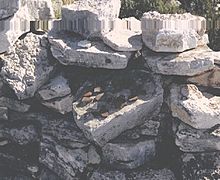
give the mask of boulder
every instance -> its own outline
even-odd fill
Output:
[[[8,108],[6,107],[0,107],[0,120],[8,120]]]
[[[206,152],[219,151],[220,149],[220,125],[217,125],[210,129],[206,129],[200,130],[195,129],[181,122],[182,123],[176,124],[175,137],[175,142],[181,151],[193,153],[200,152]]]
[[[219,89],[220,87],[220,66],[216,64],[214,69],[209,71],[196,76],[190,77],[186,80],[190,83],[191,83],[202,86],[215,88]]]
[[[116,30],[118,29],[111,31],[108,33],[102,36],[104,43],[113,49],[117,51],[138,51],[142,49],[142,43],[141,34],[130,30]]]
[[[161,14],[157,12],[149,12],[144,14],[141,20],[142,33],[142,37],[144,42],[147,47],[154,51],[159,52],[182,52],[190,49],[195,48],[200,45],[204,45],[208,43],[207,35],[205,35],[206,27],[206,22],[205,18],[197,16],[192,15],[188,13],[180,14]]]
[[[79,100],[73,103],[73,107],[74,119],[79,127],[84,133],[88,139],[95,141],[98,145],[102,146],[119,135],[126,130],[131,129],[144,123],[148,119],[150,119],[158,114],[163,100],[163,90],[158,76],[154,76],[144,71],[139,70],[137,71],[133,70],[133,71],[115,73],[108,78],[103,77],[103,83],[101,80],[99,83],[91,82],[91,86],[87,88],[87,92],[79,98]],[[102,88],[101,92],[96,93],[90,91],[91,87],[96,87],[98,86]]]
[[[214,64],[214,60],[217,58],[213,51],[206,46],[202,47],[200,47],[193,50],[188,51],[181,53],[176,54],[172,53],[156,53],[152,52],[147,49],[143,49],[143,54],[145,61],[145,66],[150,68],[153,72],[160,74],[169,75],[190,76],[194,76],[205,72],[211,70],[215,67]]]
[[[182,121],[197,129],[207,129],[219,124],[220,120],[220,97],[211,95],[212,94],[205,93],[200,91],[195,85],[191,84],[186,84],[180,85],[174,84],[171,88],[170,92],[170,96],[169,103],[172,113],[173,117],[177,117],[178,118]]]
[[[36,91],[48,80],[50,75],[54,68],[51,63],[49,57],[48,53],[48,49],[49,45],[47,40],[44,36],[28,33],[25,38],[17,41],[8,53],[3,54],[1,57],[3,65],[1,72],[4,81],[12,88],[19,99],[24,99],[28,98],[33,97]]]
[[[104,43],[100,41],[92,42],[92,46],[88,48],[84,48],[77,45],[82,39],[78,37],[69,36],[65,34],[61,35],[57,38],[53,37],[50,37],[49,40],[51,44],[51,50],[54,57],[61,63],[65,65],[76,65],[80,66],[97,68],[116,69],[123,69],[127,67],[128,62],[132,55],[132,53],[130,52],[116,52],[111,49],[112,48],[107,47]]]

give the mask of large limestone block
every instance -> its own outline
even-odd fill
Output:
[[[189,49],[195,48],[200,45],[204,45],[208,43],[207,36],[206,34],[204,38],[204,36],[206,29],[206,22],[205,18],[197,16],[192,15],[188,13],[182,14],[161,14],[157,12],[149,12],[144,14],[141,20],[142,24],[142,37],[144,42],[146,46],[154,51],[159,52],[182,52]]]
[[[53,69],[54,69],[50,62],[48,52],[49,45],[47,39],[43,36],[39,36],[31,33],[26,35],[25,39],[18,40],[8,53],[3,54],[1,57],[3,64],[4,64],[1,71],[2,76],[4,81],[12,88],[19,99],[24,99],[28,98],[33,97],[35,93],[49,78],[49,76]]]
[[[130,58],[131,58],[132,54],[131,52],[116,52],[111,49],[112,48],[107,47],[102,41],[92,42],[90,47],[87,47],[89,48],[79,46],[82,39],[80,39],[77,37],[63,35],[57,38],[53,37],[48,38],[51,44],[51,50],[54,57],[61,63],[65,65],[75,65],[89,67],[97,68],[116,69],[122,69],[126,68],[127,65]]]
[[[206,152],[219,151],[220,149],[220,126],[218,125],[217,125],[210,129],[198,130],[191,127],[183,123],[179,123],[181,124],[176,124],[175,133],[175,141],[176,145],[180,148],[181,151],[194,153],[195,152]]]
[[[102,146],[112,139],[116,137],[126,130],[131,129],[136,126],[143,124],[146,120],[151,118],[155,116],[160,108],[163,100],[163,90],[161,86],[160,79],[158,76],[154,76],[144,71],[130,71],[126,72],[121,72],[112,74],[112,76],[108,78],[103,77],[103,84],[93,84],[96,82],[91,82],[93,86],[100,86],[102,90],[100,93],[95,92],[89,92],[85,94],[77,101],[73,104],[73,108],[74,118],[76,122],[80,129],[82,129],[87,138],[91,140],[96,142],[98,145]],[[87,87],[88,91],[92,87]]]
[[[85,0],[80,0],[78,1],[74,1],[74,3],[70,5],[67,5],[62,8],[62,20],[61,25],[63,30],[66,30],[75,32],[87,37],[88,35],[89,37],[100,36],[104,33],[109,32],[112,28],[111,22],[116,18],[118,18],[121,5],[121,1],[119,0],[93,0],[89,1]]]
[[[102,40],[103,38],[104,43],[113,49],[117,51],[138,51],[142,49],[142,43],[141,34],[136,32],[134,32],[130,30],[113,30],[108,33],[104,35],[103,34]]]
[[[166,75],[171,75],[190,76],[194,76],[200,74],[201,74],[214,68],[214,63],[215,59],[220,59],[220,56],[218,57],[217,58],[213,51],[206,46],[203,47],[201,47],[185,52],[176,54],[170,53],[156,53],[152,52],[147,49],[143,49],[143,54],[145,61],[145,66],[150,68],[153,72]]]
[[[214,69],[199,75],[191,77],[186,80],[190,83],[191,83],[203,86],[215,88],[220,88],[220,66],[216,65]]]
[[[191,84],[185,84],[183,85],[175,85],[171,86],[169,103],[172,113],[173,116],[178,118],[182,121],[197,129],[207,129],[219,124],[220,120],[220,97],[211,95],[211,94],[206,93],[202,93],[195,85]]]

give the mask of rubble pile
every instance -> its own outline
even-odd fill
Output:
[[[32,31],[29,25],[30,21],[47,20],[53,17],[54,10],[51,2],[42,0],[20,1],[0,1],[0,25],[9,23],[8,28],[2,28],[0,50],[0,179],[9,180],[116,180],[173,180],[220,179],[220,62],[220,54],[211,50],[207,45],[208,41],[204,18],[188,14],[160,14],[156,12],[145,13],[140,21],[132,17],[122,19],[118,18],[121,5],[120,0],[95,0],[89,1],[79,0],[70,5],[63,6],[61,10],[62,19],[53,21],[52,29],[47,33]],[[22,17],[28,24],[26,29],[19,27]],[[13,22],[18,23],[15,27]]]

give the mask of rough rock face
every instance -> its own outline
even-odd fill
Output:
[[[162,14],[155,12],[149,12],[144,14],[141,21],[142,23],[142,35],[145,45],[154,51],[159,52],[182,52],[189,49],[195,48],[199,45],[204,45],[208,43],[208,40],[206,40],[206,37],[203,37],[206,30],[206,21],[204,17],[194,16],[188,13],[182,14]]]
[[[78,37],[69,36],[65,35],[61,35],[57,37],[59,38],[54,37],[50,37],[49,40],[51,44],[51,50],[54,57],[61,63],[65,65],[76,65],[81,66],[98,68],[115,69],[123,69],[127,67],[128,62],[132,55],[132,53],[128,52],[114,52],[111,48],[107,47],[104,43],[100,41],[94,42],[92,43],[91,47],[87,48],[80,47],[78,44],[82,39]]]
[[[53,109],[63,114],[67,113],[72,111],[72,108],[73,98],[71,94],[71,90],[68,83],[68,80],[63,77],[64,76],[59,75],[53,79],[47,84],[42,87],[37,93],[41,100],[41,103],[49,108]]]
[[[140,33],[134,32],[130,30],[120,30],[122,31],[113,30],[108,33],[104,35],[103,34],[102,40],[103,38],[104,43],[113,49],[117,51],[137,51],[142,49],[142,41]]]
[[[182,176],[183,180],[194,179],[219,179],[220,177],[219,167],[220,163],[220,158],[219,160],[220,155],[219,152],[213,152],[211,153],[198,153],[196,154],[186,153],[181,156],[182,168]]]
[[[85,93],[77,102],[73,103],[73,109],[75,120],[77,124],[83,131],[88,139],[94,141],[98,144],[102,146],[112,139],[116,137],[127,129],[131,129],[136,126],[143,124],[147,119],[149,119],[156,115],[161,106],[163,98],[163,90],[162,90],[159,77],[151,75],[144,71],[133,71],[129,71],[122,74],[116,74],[108,80],[103,77],[103,82],[95,86],[95,82],[91,82],[94,90],[91,89],[91,86],[87,88],[89,93]],[[96,87],[102,87],[97,93],[96,91]],[[146,119],[146,114],[148,118]]]
[[[0,10],[0,20],[6,18],[7,18],[13,15],[18,9],[18,5],[17,1],[19,0],[9,0],[11,1],[5,0],[1,0],[0,5],[1,9]]]
[[[219,124],[220,118],[219,120],[220,114],[220,97],[214,96],[210,94],[206,93],[202,93],[195,85],[191,84],[186,84],[182,85],[173,85],[170,91],[170,98],[169,102],[173,116],[178,118],[184,122],[188,124],[197,129],[207,129]]]
[[[118,171],[108,171],[100,169],[93,173],[90,179],[91,180],[160,180],[175,180],[174,174],[169,170],[168,169],[164,169],[158,170],[148,169],[141,171],[135,171],[128,173],[125,174],[125,173]]]
[[[220,66],[217,65],[216,64],[214,69],[204,73],[197,76],[194,76],[187,79],[188,82],[191,83],[192,83],[203,86],[216,88],[220,88]]]
[[[162,54],[150,52],[149,50],[145,49],[144,48],[143,55],[144,57],[146,62],[145,66],[149,67],[152,71],[160,74],[169,75],[191,76],[194,76],[205,72],[210,70],[214,68],[214,60],[219,58],[214,54],[212,50],[205,46],[204,47],[200,47],[194,50],[176,54],[170,53]]]
[[[202,152],[219,151],[220,149],[220,132],[219,134],[220,126],[218,125],[217,125],[210,129],[198,130],[191,127],[183,123],[179,123],[181,124],[177,125],[175,135],[176,136],[175,141],[176,145],[178,146],[181,151],[188,152],[192,152],[190,153],[197,152]]]
[[[102,34],[110,31],[112,27],[111,28],[110,22],[114,21],[114,19],[118,18],[121,5],[121,1],[119,0],[92,0],[88,2],[87,0],[80,0],[78,1],[74,1],[74,3],[70,5],[64,6],[62,9],[62,18],[61,22],[62,30],[66,30],[75,32],[80,34],[86,37],[94,37],[101,36]]]
[[[35,93],[49,78],[49,76],[53,69],[53,66],[51,65],[49,60],[50,58],[48,54],[48,44],[47,39],[43,36],[39,36],[29,33],[24,39],[18,40],[8,53],[2,54],[1,58],[4,64],[1,73],[4,81],[12,88],[19,99],[24,99],[28,98],[33,97]]]

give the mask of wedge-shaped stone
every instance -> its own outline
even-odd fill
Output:
[[[190,83],[191,83],[203,86],[215,88],[220,88],[220,66],[218,65],[216,65],[214,69],[199,75],[191,77],[186,80]]]
[[[170,93],[170,97],[169,102],[172,113],[173,116],[178,118],[182,121],[197,129],[207,129],[219,124],[220,120],[220,97],[214,96],[210,94],[206,93],[202,93],[195,85],[191,84],[185,84],[183,85],[173,85],[171,88]]]
[[[69,95],[71,92],[71,90],[69,86],[68,81],[66,78],[61,75],[59,75],[52,79],[51,79],[49,83],[40,88],[40,89],[37,93],[42,100],[50,100],[56,98],[63,97]]]
[[[205,18],[197,16],[192,15],[188,13],[182,14],[161,14],[157,12],[149,12],[144,14],[141,21],[142,23],[142,34],[143,40],[146,46],[152,50],[158,52],[182,52],[189,49],[195,48],[200,45],[204,45],[208,43],[207,35],[203,36],[206,30],[206,22]]]
[[[212,50],[205,46],[204,47],[200,47],[196,49],[181,53],[177,54],[169,53],[168,54],[156,53],[152,52],[147,49],[144,49],[143,54],[144,57],[146,62],[145,66],[150,68],[152,71],[160,74],[169,75],[191,76],[194,76],[205,72],[210,70],[214,68],[214,61],[217,57],[216,56]],[[218,60],[220,57],[219,55]]]
[[[65,114],[71,112],[72,110],[73,96],[71,95],[67,95],[67,96],[59,98],[51,99],[53,100],[43,101],[41,102],[43,105],[58,112],[62,114]]]
[[[0,97],[0,106],[3,107],[7,107],[9,109],[20,112],[27,112],[29,110],[30,106],[31,105],[26,104],[11,98],[4,97]]]
[[[156,116],[161,106],[163,99],[163,90],[161,86],[160,79],[158,76],[154,76],[144,71],[133,71],[121,72],[115,73],[109,78],[103,78],[103,84],[99,86],[103,88],[101,93],[90,93],[90,97],[86,94],[81,98],[73,104],[73,108],[74,118],[77,124],[83,131],[87,138],[91,140],[96,142],[98,145],[102,146],[112,139],[116,137],[126,130],[131,129],[136,126],[143,124],[146,120]],[[95,81],[91,83],[95,86]],[[88,87],[88,90],[92,87]]]
[[[57,38],[53,37],[49,38],[49,40],[51,44],[51,50],[54,57],[61,63],[65,65],[76,65],[81,66],[98,68],[115,69],[122,69],[126,68],[129,60],[133,53],[129,52],[116,52],[112,50],[112,49],[108,47],[102,42],[101,41],[93,42],[91,47],[87,48],[83,48],[79,46],[78,45],[78,44],[82,39],[75,37],[64,35],[62,35]]]
[[[136,32],[134,32],[130,30],[116,30],[118,29],[111,31],[108,33],[104,35],[103,34],[102,40],[103,38],[104,43],[113,49],[117,51],[138,51],[142,49],[142,43],[141,34]]]
[[[181,124],[176,124],[176,130],[177,130],[175,134],[175,141],[176,145],[180,148],[181,151],[188,152],[202,152],[219,151],[220,149],[220,126],[218,125],[217,125],[210,129],[200,130],[195,129],[183,123],[179,123]]]
[[[1,72],[4,81],[12,88],[19,99],[24,99],[28,98],[33,97],[35,93],[49,78],[50,73],[53,71],[53,67],[49,60],[48,51],[48,47],[49,45],[47,39],[43,36],[39,36],[31,33],[27,34],[25,38],[16,42],[9,52],[1,56],[2,61],[4,65],[3,66]]]

